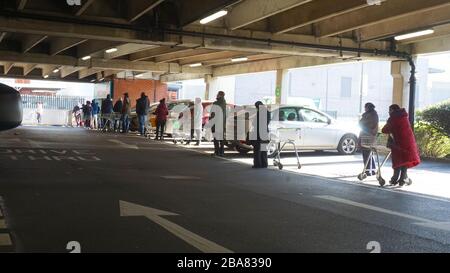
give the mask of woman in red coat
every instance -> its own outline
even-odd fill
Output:
[[[388,144],[392,151],[392,162],[394,171],[394,175],[390,181],[391,185],[398,185],[402,186],[406,184],[410,185],[412,183],[407,174],[407,169],[412,168],[420,164],[420,158],[414,134],[409,121],[408,114],[405,109],[401,109],[398,105],[392,105],[389,109],[390,117],[387,123],[382,130],[383,133],[390,134],[393,140]]]

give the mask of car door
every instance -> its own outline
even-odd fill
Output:
[[[323,149],[324,148],[335,148],[335,141],[337,134],[336,129],[331,126],[331,119],[324,114],[312,109],[306,108],[300,108],[299,111],[300,119],[303,120],[304,128],[304,135],[303,144],[305,148]]]
[[[269,130],[271,134],[276,134],[281,131],[279,129],[301,129],[300,135],[301,137],[295,141],[295,146],[299,146],[303,145],[303,130],[304,124],[300,120],[298,110],[298,108],[294,107],[283,107],[272,111],[272,119],[269,125]]]

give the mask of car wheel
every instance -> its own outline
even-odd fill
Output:
[[[271,141],[268,145],[267,148],[267,153],[269,158],[271,158],[275,157],[278,151],[278,147],[276,143]]]
[[[349,134],[350,135],[345,135],[341,140],[339,144],[338,149],[339,153],[343,155],[354,155],[357,149],[357,137]]]

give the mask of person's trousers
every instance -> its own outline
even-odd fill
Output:
[[[161,140],[163,139],[166,123],[166,121],[159,120],[157,121],[156,132],[156,139],[161,139]]]
[[[267,149],[262,149],[262,143],[258,141],[259,142],[255,142],[253,146],[254,148],[254,168],[267,168],[268,166],[268,160]]]
[[[407,171],[407,167],[399,167],[401,168],[394,169],[394,173],[392,178],[391,180],[392,182],[403,181],[407,178],[408,178]]]
[[[376,166],[375,161],[373,157],[374,156],[370,157],[371,150],[369,149],[362,149],[363,158],[365,166],[367,166],[366,170],[366,174],[369,176],[375,175],[376,173]],[[367,164],[369,160],[370,160],[369,164]]]
[[[147,122],[147,115],[138,115],[139,123],[139,131],[141,135],[145,135],[146,126]]]
[[[130,125],[129,116],[128,114],[123,114],[122,119],[122,126],[123,124],[122,132],[124,133],[128,133],[129,129],[129,123]]]
[[[215,137],[214,139],[214,145],[215,155],[222,156],[224,155],[224,151],[225,141],[223,140],[217,140]]]
[[[93,115],[92,120],[92,125],[93,129],[97,129],[99,128],[98,119],[98,115]]]

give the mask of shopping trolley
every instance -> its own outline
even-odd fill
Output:
[[[117,113],[113,113],[109,114],[102,114],[101,117],[103,124],[101,131],[103,132],[114,131],[114,125],[117,123],[115,122],[119,122],[119,124],[118,129],[120,133],[120,128],[121,114]]]
[[[189,129],[189,132],[186,131],[183,126],[183,122],[180,120],[175,120],[173,124],[173,129],[172,136],[174,145],[175,144],[181,143],[181,144],[185,143],[189,140],[190,140],[191,135]]]
[[[376,168],[376,177],[381,187],[385,186],[386,182],[382,175],[381,169],[386,163],[392,155],[391,149],[387,147],[389,135],[385,134],[379,134],[375,136],[360,137],[360,146],[362,149],[366,149],[370,150],[370,153],[367,162],[365,162],[363,171],[358,175],[358,179],[361,181],[365,180],[368,176],[366,172],[371,171],[372,166],[372,160],[375,160]],[[386,154],[386,156],[381,162],[380,154]]]
[[[302,168],[299,157],[299,154],[295,142],[301,139],[301,128],[277,128],[276,133],[271,135],[271,143],[268,145],[274,145],[277,147],[276,156],[274,157],[273,164],[281,170],[282,170],[284,166],[281,162],[281,154],[287,145],[292,145],[296,154],[297,164],[298,169]]]

